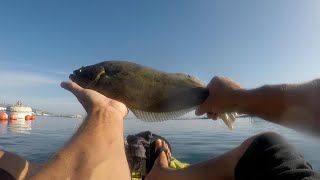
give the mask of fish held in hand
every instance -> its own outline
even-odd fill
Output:
[[[145,121],[159,121],[173,119],[193,110],[203,102],[209,96],[209,91],[204,83],[196,77],[181,73],[167,73],[150,68],[145,66],[130,62],[122,61],[106,61],[94,65],[83,67],[75,71],[69,76],[71,80],[84,88],[92,89],[110,98],[123,102],[134,114],[138,118]],[[227,124],[229,128],[232,127],[234,119]]]

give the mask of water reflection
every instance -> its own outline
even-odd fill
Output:
[[[7,128],[8,120],[0,120],[0,134],[6,134],[7,132]]]
[[[19,119],[17,120],[1,120],[0,123],[0,134],[15,133],[17,133],[30,134],[30,133],[32,129],[32,125],[34,122],[34,120],[31,120],[27,121],[23,119]]]

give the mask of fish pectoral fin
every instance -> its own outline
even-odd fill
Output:
[[[236,120],[237,113],[220,113],[222,114],[218,114],[218,117],[222,119],[229,129],[232,130],[233,128],[234,121]]]
[[[193,110],[195,110],[196,107],[194,107],[190,108],[176,111],[166,112],[150,112],[134,109],[130,108],[130,109],[137,118],[143,121],[150,122],[156,122],[168,120],[172,119],[176,119],[176,118],[181,116]]]

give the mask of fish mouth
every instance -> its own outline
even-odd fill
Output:
[[[71,81],[75,81],[76,76],[74,74],[70,74],[69,77],[69,78]]]
[[[75,73],[69,75],[69,79],[73,82],[74,82],[79,85],[83,87],[87,87],[89,85],[87,84],[81,84],[81,81],[80,83],[78,78],[77,80],[77,77]]]

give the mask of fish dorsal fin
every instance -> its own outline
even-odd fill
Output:
[[[192,108],[185,109],[177,111],[167,112],[150,112],[139,110],[134,109],[130,109],[137,118],[143,121],[150,122],[156,122],[168,120],[177,118],[193,110],[195,110],[196,107],[192,107]]]

